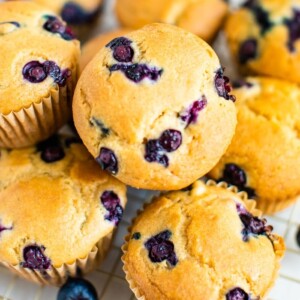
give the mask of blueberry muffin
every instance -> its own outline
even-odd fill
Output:
[[[167,190],[184,188],[202,176],[214,166],[224,153],[229,144],[234,133],[236,122],[236,111],[229,81],[223,74],[223,70],[215,53],[206,43],[196,36],[177,27],[164,24],[152,24],[125,36],[114,39],[103,47],[83,72],[78,83],[73,101],[73,109],[74,123],[85,145],[101,166],[126,184],[139,188]]]
[[[96,37],[91,40],[83,46],[80,59],[80,71],[82,72],[85,67],[100,50],[103,47],[115,38],[125,35],[131,31],[130,29],[122,28],[120,29],[114,30],[109,32],[103,33]]]
[[[30,0],[36,3],[48,8],[54,12],[62,18],[71,27],[74,32],[76,36],[82,40],[85,40],[88,34],[97,24],[97,20],[102,10],[103,0]]]
[[[258,77],[239,82],[234,92],[237,97],[238,123],[235,135],[230,146],[225,154],[214,169],[209,173],[212,178],[225,181],[247,192],[251,198],[256,199],[258,207],[265,213],[274,213],[285,208],[295,202],[300,193],[299,183],[300,179],[300,168],[296,167],[300,164],[300,141],[298,133],[300,129],[300,88],[294,84],[276,79]]]
[[[116,4],[115,8],[116,14],[121,24],[126,27],[137,29],[147,24],[158,22],[166,23],[175,25],[185,29],[199,36],[207,41],[211,41],[214,37],[222,24],[225,17],[228,11],[228,6],[227,1],[221,0],[154,0],[150,1],[146,0],[116,0]]]
[[[79,55],[79,42],[75,40],[71,32],[60,19],[51,12],[36,4],[29,2],[17,2],[0,2],[0,58],[0,125],[0,147],[15,148],[30,146],[48,137],[68,121],[71,111],[71,101],[77,78]]]
[[[279,267],[279,262],[284,253],[284,243],[282,238],[272,233],[272,226],[268,225],[265,219],[260,218],[260,212],[254,209],[255,203],[246,199],[246,193],[237,194],[235,188],[228,189],[226,184],[222,183],[218,185],[213,182],[205,183],[198,181],[184,191],[166,193],[156,198],[140,212],[130,228],[130,232],[123,247],[124,254],[122,258],[127,281],[138,299],[150,300],[155,299],[168,300],[179,299],[239,300],[264,299],[276,279]]]
[[[110,244],[112,233],[121,219],[126,201],[126,186],[102,171],[78,139],[71,137],[59,137],[55,136],[33,147],[11,150],[1,150],[0,165],[0,230],[1,234],[0,261],[3,265],[27,279],[43,284],[61,285],[70,276],[75,276],[76,272],[85,273],[94,268],[103,258]]]
[[[241,70],[245,74],[256,74],[265,75],[288,80],[293,82],[300,83],[299,64],[300,66],[300,1],[284,0],[247,0],[243,6],[229,17],[225,29],[230,49]]]

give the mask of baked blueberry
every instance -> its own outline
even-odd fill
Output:
[[[150,67],[145,64],[140,64],[134,63],[136,64],[115,64],[108,68],[111,72],[120,71],[124,73],[127,78],[136,83],[138,83],[147,78],[152,81],[157,81],[161,76],[163,71],[161,68],[160,70],[155,68],[156,67]]]
[[[122,62],[131,62],[133,58],[134,54],[134,51],[132,47],[130,46],[132,42],[128,39],[124,37],[118,37],[120,38],[116,38],[106,45],[106,47],[108,47],[112,49],[113,51],[113,56],[117,61]]]
[[[66,84],[67,79],[71,76],[71,70],[67,69],[62,71],[61,70],[54,61],[46,61],[43,63],[38,62],[40,61],[31,61],[24,66],[22,72],[24,79],[32,83],[39,83],[43,81],[49,76],[60,86],[65,86]]]
[[[266,219],[261,219],[250,214],[241,204],[237,204],[236,207],[238,213],[241,221],[242,222],[244,227],[242,231],[243,239],[245,242],[249,240],[249,236],[252,235],[264,235],[268,236],[269,233],[272,232],[273,228],[272,226],[268,225]]]
[[[65,153],[63,148],[57,135],[55,135],[37,145],[37,150],[41,152],[41,158],[44,162],[48,163],[52,163],[60,160],[64,158],[65,157]]]
[[[290,51],[293,52],[295,51],[295,43],[300,37],[300,10],[294,9],[293,10],[293,18],[290,19],[286,19],[284,22],[288,28],[289,34],[289,38],[288,43],[287,45]]]
[[[106,210],[109,212],[106,216],[105,214],[105,219],[115,223],[115,225],[118,225],[121,220],[123,213],[123,209],[121,205],[120,200],[117,194],[116,194],[112,191],[105,191],[101,196],[101,201]]]
[[[245,64],[249,62],[250,60],[255,59],[257,55],[257,51],[258,45],[257,40],[253,38],[250,38],[241,43],[239,50],[239,61],[241,64]]]
[[[261,29],[261,33],[262,35],[266,33],[273,25],[273,23],[271,22],[269,13],[255,0],[249,0],[251,1],[247,1],[243,6],[251,10],[257,22]]]
[[[155,139],[147,141],[145,148],[146,152],[144,158],[149,162],[156,162],[161,164],[166,167],[170,166],[169,165],[169,161],[168,157],[163,153],[166,152],[171,152],[175,151],[181,146],[182,142],[182,135],[180,131],[170,129],[163,132],[159,139]]]
[[[96,160],[100,165],[103,170],[107,170],[108,171],[112,174],[114,175],[118,173],[118,161],[116,156],[113,151],[107,148],[103,147],[100,149],[100,153]]]
[[[140,232],[136,232],[132,235],[132,239],[137,240],[139,240],[141,237],[141,233]]]
[[[231,164],[226,164],[223,173],[223,180],[229,183],[238,187],[242,187],[246,185],[247,181],[247,178],[245,173],[243,169],[242,169],[238,166],[236,164],[230,163]]]
[[[110,133],[110,129],[106,127],[102,121],[94,117],[90,119],[90,122],[91,126],[95,126],[99,128],[101,131],[102,135],[101,135],[103,138],[108,136]]]
[[[176,266],[178,262],[174,249],[174,243],[169,240],[171,236],[171,232],[168,230],[166,230],[149,239],[145,244],[145,246],[148,251],[148,255],[151,261],[155,263],[157,263],[161,262],[165,260],[172,266]]]
[[[12,230],[13,229],[12,225],[11,227],[7,227],[3,225],[0,223],[0,236],[3,231]]]
[[[243,289],[239,288],[235,288],[231,290],[226,294],[226,300],[251,300],[250,297]]]
[[[231,95],[230,94],[230,93],[232,89],[230,85],[230,81],[228,77],[224,76],[223,68],[220,68],[216,73],[214,81],[215,81],[215,87],[217,91],[219,96],[222,97],[227,100],[231,100],[231,101],[235,102],[235,96]]]
[[[166,167],[168,167],[169,163],[169,159],[168,158],[164,153],[163,149],[158,140],[152,139],[154,140],[150,140],[147,142],[145,147],[146,149],[145,159],[149,162],[156,162],[161,164]]]
[[[75,39],[75,35],[74,34],[70,28],[65,26],[57,17],[47,15],[46,17],[45,15],[46,22],[44,23],[43,28],[47,31],[55,34],[59,34],[63,39],[67,40],[71,40]]]
[[[34,270],[46,270],[50,268],[51,266],[51,260],[47,257],[44,255],[45,248],[44,246],[32,245],[28,245],[30,246],[26,246],[23,250],[23,256],[24,262],[20,263],[22,267],[27,268]]]
[[[98,300],[98,297],[97,292],[94,286],[88,281],[82,278],[69,278],[67,281],[60,289],[57,296],[57,300]]]
[[[47,78],[48,74],[44,67],[44,64],[37,61],[31,61],[24,66],[22,71],[24,79],[32,83],[39,83],[43,81]]]
[[[81,24],[90,22],[94,20],[94,19],[100,11],[101,10],[101,6],[100,6],[96,9],[93,11],[89,12],[87,11],[77,3],[70,1],[65,4],[61,12],[62,19],[69,24],[74,25],[79,25]]]
[[[186,128],[191,124],[193,124],[197,122],[199,113],[207,106],[207,100],[205,96],[203,95],[201,100],[198,100],[193,103],[189,108],[182,113],[180,115],[181,120],[185,122],[186,124]]]
[[[170,129],[165,131],[164,131],[160,138],[159,138],[158,142],[162,148],[164,150],[167,152],[173,152],[175,151],[181,146],[182,142],[182,136],[181,132],[177,130]]]

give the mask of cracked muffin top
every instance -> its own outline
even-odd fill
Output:
[[[1,149],[0,164],[0,199],[1,203],[0,212],[0,262],[38,271],[48,270],[52,267],[58,268],[63,264],[71,264],[77,259],[86,257],[97,242],[111,233],[120,220],[126,201],[126,187],[115,179],[103,172],[83,146],[76,138],[55,136],[33,147],[9,151]]]
[[[258,207],[266,213],[273,213],[284,208],[296,200],[295,198],[300,195],[299,181],[300,177],[300,168],[296,167],[300,164],[300,140],[299,136],[300,128],[300,90],[297,85],[277,79],[258,77],[253,77],[237,83],[237,88],[233,90],[237,97],[238,125],[232,142],[225,154],[214,169],[209,174],[214,179],[223,180],[249,193],[250,197],[254,197],[258,203]]]
[[[256,74],[274,77],[300,83],[299,65],[300,61],[300,0],[247,0],[242,7],[232,14],[228,19],[225,27],[225,31],[230,48],[232,52],[232,57],[236,59],[241,71],[245,74]]]
[[[84,70],[77,85],[73,102],[73,113],[75,125],[85,145],[104,170],[109,172],[125,183],[139,188],[167,190],[183,188],[201,177],[213,167],[224,153],[229,144],[234,133],[236,122],[235,98],[232,94],[228,78],[224,76],[219,60],[212,48],[198,37],[177,27],[164,24],[152,24],[111,41],[100,51]]]
[[[198,180],[187,190],[163,194],[153,200],[151,204],[146,205],[144,209],[133,222],[130,232],[123,247],[124,254],[122,258],[127,279],[136,296],[141,299],[155,299],[168,300],[178,299],[243,300],[256,300],[264,298],[274,283],[279,267],[279,262],[283,255],[285,249],[283,239],[272,233],[272,226],[268,225],[265,219],[260,219],[261,213],[255,208],[255,202],[247,199],[245,193],[236,194],[236,187],[228,188],[223,182],[218,185],[210,181],[206,184]]]
[[[115,8],[116,14],[121,24],[124,26],[137,29],[150,23],[157,22],[166,23],[178,26],[199,36],[208,42],[213,39],[221,25],[228,11],[228,1],[220,0],[150,0],[117,0]]]
[[[79,42],[75,40],[73,34],[57,16],[43,7],[31,2],[12,1],[0,3],[0,58],[0,70],[3,70],[0,74],[0,113],[6,115],[13,111],[18,111],[23,108],[27,108],[33,103],[38,103],[43,99],[50,95],[50,91],[66,86],[71,95],[73,91],[77,77],[79,54]]]

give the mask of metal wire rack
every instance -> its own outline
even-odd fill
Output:
[[[138,191],[133,189],[129,189],[128,194],[129,201],[122,221],[119,226],[111,249],[105,261],[100,265],[98,269],[87,277],[95,286],[98,292],[99,300],[134,300],[135,298],[129,288],[122,271],[121,252],[120,248],[123,243],[123,239],[127,232],[128,227],[137,210],[143,206],[145,199],[149,199],[152,193],[145,191]],[[296,234],[300,224],[300,200],[298,203],[284,211],[274,216],[268,218],[269,223],[274,226],[274,231],[284,237],[286,242],[287,250],[276,285],[270,295],[268,300],[281,300],[285,299],[292,300],[299,300],[300,290],[300,248],[297,244],[296,239]],[[41,287],[23,280],[12,274],[4,268],[0,266],[0,294],[7,300],[56,300],[57,288],[53,287]]]

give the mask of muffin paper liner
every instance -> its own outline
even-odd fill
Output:
[[[230,191],[238,195],[240,199],[244,202],[246,208],[249,212],[255,216],[260,217],[263,215],[262,211],[256,208],[256,201],[249,199],[247,193],[238,191],[237,187],[233,186],[229,186],[226,182],[221,182],[217,183],[211,179],[204,183],[208,186],[217,186]],[[262,299],[267,295],[277,279],[280,267],[280,261],[284,254],[285,250],[285,246],[284,242],[282,238],[274,234],[270,234],[269,236],[272,240],[275,254],[277,258],[275,267],[274,269],[273,278]],[[139,289],[130,275],[126,266],[125,256],[128,250],[128,244],[131,237],[131,233],[132,225],[128,228],[128,234],[125,238],[125,242],[122,247],[123,254],[121,258],[123,265],[123,270],[130,288],[138,300],[148,300]],[[151,202],[145,203],[142,209],[137,212],[137,216],[132,220],[132,223],[133,225],[138,215],[140,215],[153,201],[160,196],[153,196]]]
[[[290,198],[283,201],[284,200],[273,201],[273,202],[261,200],[258,200],[257,203],[258,208],[264,212],[266,214],[274,214],[287,208],[292,205],[300,199],[300,196],[295,196],[297,197]]]
[[[24,268],[19,265],[13,265],[6,263],[1,263],[6,267],[19,276],[23,278],[34,282],[43,285],[51,285],[60,286],[65,283],[70,276],[73,277],[77,276],[80,274],[85,274],[95,269],[104,258],[111,244],[113,233],[113,231],[100,240],[92,249],[87,255],[86,257],[77,259],[72,263],[68,264],[64,264],[61,266],[56,268],[52,266],[51,269],[41,271]]]
[[[0,114],[0,147],[9,148],[18,148],[31,146],[42,140],[46,139],[53,134],[68,121],[71,114],[71,103],[72,95],[70,91],[73,91],[71,80],[65,87],[54,86],[50,91],[48,96],[35,103],[32,103],[29,107],[23,108],[17,111],[13,111],[7,114]]]

